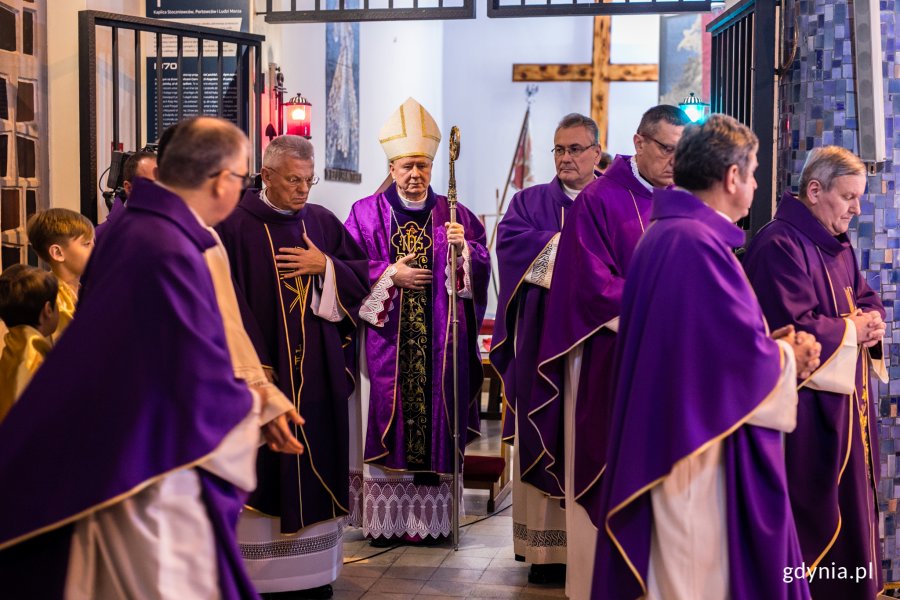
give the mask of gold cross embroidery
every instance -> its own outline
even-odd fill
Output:
[[[305,283],[301,277],[295,277],[293,280],[293,284],[288,280],[283,280],[283,284],[288,291],[292,292],[294,296],[288,308],[288,313],[292,312],[296,307],[305,305],[310,283],[308,277]]]

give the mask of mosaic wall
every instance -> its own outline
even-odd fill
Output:
[[[881,9],[887,150],[888,159],[881,172],[869,178],[867,195],[861,203],[861,214],[850,230],[861,265],[871,286],[881,293],[887,312],[888,331],[886,336],[891,382],[880,386],[881,483],[880,488],[881,528],[884,541],[883,565],[886,582],[900,582],[900,519],[897,513],[897,502],[900,497],[900,471],[897,458],[900,454],[900,416],[897,409],[900,396],[900,319],[894,320],[895,307],[900,310],[897,291],[900,280],[900,197],[895,198],[895,183],[900,175],[900,137],[895,139],[895,127],[900,132],[900,47],[895,51],[894,29],[900,13],[900,4],[892,0],[881,0]],[[784,39],[792,40],[794,23],[798,24],[799,49],[790,71],[784,75],[779,87],[781,99],[778,144],[777,187],[779,195],[788,187],[796,193],[799,177],[808,149],[833,143],[857,151],[857,122],[852,45],[852,8],[847,2],[796,0],[786,2],[786,23],[790,24]]]

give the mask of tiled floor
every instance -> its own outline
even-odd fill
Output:
[[[454,552],[448,544],[436,547],[400,547],[384,554],[345,564],[340,578],[333,584],[336,600],[364,600],[426,598],[432,600],[439,598],[519,598],[529,600],[553,598],[565,598],[562,587],[538,586],[527,583],[528,565],[514,560],[512,542],[512,522],[507,510],[487,520],[463,527],[461,531],[459,550]],[[380,551],[364,541],[360,530],[349,530],[345,536],[345,562],[376,555]],[[463,525],[476,521],[480,516],[469,515]]]
[[[527,583],[529,565],[514,560],[511,509],[501,510],[511,504],[511,496],[498,506],[499,514],[479,522],[485,516],[487,491],[466,490],[464,497],[466,514],[460,534],[459,551],[453,551],[449,544],[435,547],[402,546],[387,552],[370,546],[359,529],[347,529],[344,540],[345,563],[340,578],[333,584],[335,600],[388,600],[455,598],[516,598],[531,600],[566,597],[562,586],[540,586]],[[467,452],[496,454],[499,450],[499,422],[485,422],[482,429],[484,437],[468,448]]]

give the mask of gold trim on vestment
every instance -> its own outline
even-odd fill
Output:
[[[533,415],[547,406],[555,400],[560,397],[559,389],[542,371],[542,367],[566,355],[581,344],[605,327],[605,323],[589,332],[566,349],[558,354],[543,361],[538,364],[537,369],[538,375],[546,381],[555,391],[552,397],[539,406],[536,407],[527,413],[528,420],[537,432],[544,451],[550,459],[550,463],[544,468],[545,472],[551,475],[557,483],[559,489],[564,491],[565,488],[556,476],[550,469],[557,462],[555,457],[547,448],[540,430],[532,419]],[[536,465],[536,463],[520,473],[522,478]],[[577,388],[574,393],[577,394]],[[563,375],[565,379],[565,372]]]
[[[305,287],[299,275],[295,280],[297,284],[301,304],[299,313],[300,325],[300,343],[301,353],[300,364],[297,370],[300,381],[298,389],[294,392],[294,401],[299,414],[301,410],[300,400],[304,382],[303,365],[307,351],[305,331],[305,315],[311,279]],[[301,528],[306,527],[302,503],[303,499],[301,471],[301,454],[296,454],[295,459],[297,468],[298,486],[298,500],[300,511],[300,518]],[[311,451],[303,426],[293,423],[295,438],[298,430],[303,438],[305,445],[305,453],[309,454],[312,468]],[[292,375],[295,367],[295,356],[296,350],[290,352],[288,357]],[[301,293],[302,289],[306,292]],[[281,291],[279,287],[279,296]]]
[[[849,461],[853,443],[853,420],[854,410],[857,410],[857,397],[855,378],[856,368],[854,374],[854,393],[846,395],[849,403],[848,412],[848,441],[844,461],[839,472],[835,488],[839,492],[843,474]],[[813,571],[824,558],[836,542],[842,528],[842,518],[839,494],[837,503],[838,521],[833,536],[827,545],[809,569],[807,575]],[[837,303],[833,282],[820,249],[816,246],[817,251],[828,281],[835,311],[839,316],[841,312]],[[844,317],[845,332],[841,343],[828,362],[838,354],[853,324]],[[863,448],[866,454],[867,472],[871,464],[874,469],[874,461],[870,449]],[[849,291],[847,291],[848,307],[851,315],[855,309],[855,305]],[[863,379],[864,385],[869,377],[868,371],[864,362],[863,367]],[[858,369],[861,345],[857,344],[858,351],[856,362]],[[861,431],[861,441],[865,442],[863,435],[868,435],[868,431]],[[822,364],[816,372],[825,367],[827,362]],[[868,524],[871,533],[871,518]],[[873,550],[872,559],[877,554]],[[807,379],[804,384],[810,380]]]
[[[544,247],[535,256],[516,285],[506,304],[504,314],[509,316],[509,310],[527,276],[531,271],[536,261],[552,244],[556,234],[554,234]],[[506,336],[497,343],[494,344],[492,339],[492,347],[488,354],[489,362],[494,365],[492,358],[493,353],[509,340],[509,333],[507,332]],[[503,377],[498,370],[497,372],[500,377],[502,397],[506,398],[505,386],[505,382]],[[512,406],[507,403],[507,408],[515,415],[516,411]],[[508,439],[515,440],[515,435],[503,439],[504,442]]]
[[[73,515],[14,538],[0,544],[0,551],[82,519],[94,513],[117,504],[137,494],[168,476],[179,471],[191,469],[204,463],[218,451],[224,443],[226,434],[214,450],[196,460],[174,468],[140,483],[126,491],[112,498],[85,509]]]
[[[830,364],[840,353],[849,334],[850,328],[853,325],[845,319],[842,318],[846,327],[840,343],[837,346],[835,350],[825,361],[821,361],[819,367],[813,371],[811,375],[800,383],[797,387],[798,390],[803,387],[808,385],[813,378]]]
[[[284,328],[285,339],[287,354],[287,358],[289,362],[289,371],[291,386],[291,401],[298,413],[300,412],[299,405],[299,398],[296,390],[294,378],[294,353],[290,347],[290,340],[289,331],[287,325],[287,314],[285,311],[283,295],[281,289],[282,285],[282,281],[278,274],[277,260],[275,257],[274,245],[269,228],[267,223],[263,223],[268,239],[270,245],[270,249],[276,281],[276,285],[277,295],[282,314],[282,321]],[[302,495],[302,487],[299,455],[297,455],[298,500],[300,507],[300,514],[301,526],[303,522]],[[298,430],[297,424],[292,424],[295,438]]]
[[[680,459],[673,462],[671,467],[667,473],[638,489],[608,512],[604,524],[604,528],[634,576],[642,588],[642,596],[646,596],[648,592],[647,585],[612,531],[610,524],[611,519],[635,500],[664,480],[672,473],[678,464],[701,454],[714,445],[727,437],[750,420],[753,416],[778,390],[781,377],[780,374],[773,388],[748,414],[722,433],[712,438]],[[779,364],[783,372],[785,356],[783,350],[779,344]]]
[[[387,435],[394,422],[396,414],[397,396],[397,386],[399,366],[399,328],[402,317],[402,312],[399,308],[402,304],[402,298],[404,289],[394,285],[392,279],[392,287],[399,289],[398,300],[398,321],[397,339],[395,347],[395,370],[393,380],[394,384],[393,386],[392,409],[391,416],[388,424],[381,435],[380,443],[384,451],[381,455],[365,459],[365,440],[363,440],[363,446],[364,464],[371,463],[387,456],[391,453],[389,449],[388,451],[385,441]],[[371,390],[369,401],[371,406]],[[368,355],[366,358],[368,362]]]

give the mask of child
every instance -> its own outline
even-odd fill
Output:
[[[26,265],[16,264],[6,269],[0,276],[0,316],[9,329],[4,338],[5,346],[0,354],[0,423],[43,361],[52,346],[48,336],[56,330],[60,315],[57,306],[58,282],[51,273]]]
[[[30,243],[41,259],[47,262],[60,284],[57,300],[60,316],[54,339],[58,340],[59,336],[72,320],[74,313],[80,286],[80,278],[84,271],[94,244],[94,228],[90,221],[79,213],[67,209],[56,208],[36,213],[27,223],[27,235]]]

